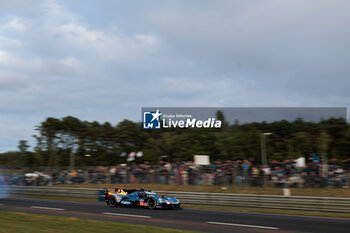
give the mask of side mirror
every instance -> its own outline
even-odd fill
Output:
[[[163,195],[160,197],[165,198],[165,196]]]

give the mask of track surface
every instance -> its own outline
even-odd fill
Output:
[[[281,232],[308,232],[327,233],[336,232],[338,233],[350,231],[350,220],[339,218],[309,217],[271,214],[244,213],[236,212],[187,209],[177,210],[152,210],[140,208],[134,208],[118,207],[120,208],[109,207],[104,204],[48,200],[23,198],[4,198],[0,200],[0,209],[34,213],[49,214],[65,216],[70,216],[93,219],[113,221],[165,227],[185,229],[209,232],[272,232],[276,233]]]

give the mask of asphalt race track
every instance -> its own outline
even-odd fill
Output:
[[[25,212],[77,217],[102,220],[148,225],[194,230],[208,232],[272,232],[276,233],[281,232],[306,232],[329,233],[336,232],[338,233],[350,231],[350,220],[339,218],[310,217],[270,214],[244,213],[236,212],[187,209],[175,210],[152,210],[140,208],[113,207],[109,207],[105,204],[61,201],[23,198],[4,198],[0,200],[0,209]]]

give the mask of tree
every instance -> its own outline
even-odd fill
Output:
[[[38,141],[42,147],[41,149],[44,153],[40,154],[42,155],[42,163],[48,166],[52,166],[57,165],[56,161],[57,149],[59,142],[58,134],[60,129],[60,125],[61,123],[59,119],[53,118],[49,117],[51,118],[48,118],[37,127],[36,130],[39,131],[39,135],[37,136],[36,137]]]
[[[27,141],[25,140],[20,140],[19,142],[18,149],[19,149],[21,153],[23,153],[27,152],[27,151],[30,146],[27,145]]]
[[[20,140],[19,143],[18,147],[20,154],[23,159],[23,166],[27,167],[31,167],[34,166],[35,162],[35,157],[34,153],[28,151],[28,147],[29,148],[31,147],[28,145],[26,140]]]
[[[304,122],[301,118],[294,121],[257,122],[241,124],[237,122],[231,125],[226,121],[223,112],[218,111],[215,118],[223,122],[221,129],[214,129],[202,128],[194,129],[190,128],[186,129],[176,128],[153,130],[142,130],[142,123],[124,120],[113,126],[109,122],[101,123],[94,121],[82,121],[70,115],[61,119],[48,118],[37,127],[38,134],[34,136],[38,143],[34,146],[35,155],[41,160],[34,160],[34,164],[49,166],[69,166],[69,157],[74,144],[79,146],[74,151],[76,166],[99,165],[113,165],[117,163],[124,163],[125,159],[118,156],[123,152],[128,153],[132,152],[143,151],[144,157],[137,158],[137,162],[146,161],[157,163],[160,156],[167,155],[167,159],[172,162],[192,160],[194,154],[206,154],[211,156],[212,160],[245,159],[253,157],[256,161],[260,161],[260,134],[266,132],[272,132],[267,141],[268,160],[296,158],[301,155],[305,156],[313,152],[323,152],[333,157],[348,158],[350,147],[350,126],[342,119],[329,119],[318,123],[312,122]],[[14,154],[21,157],[33,153],[28,151],[27,143],[24,141],[19,143],[19,152],[0,154],[0,160],[10,164],[22,165],[24,160],[29,165],[33,164],[33,159],[25,160],[15,159]],[[329,136],[326,148],[321,148],[320,143],[325,142],[324,137],[320,135],[325,133]],[[92,154],[87,159],[84,154]]]

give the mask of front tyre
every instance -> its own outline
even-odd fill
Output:
[[[147,205],[149,209],[155,209],[157,204],[156,200],[153,198],[149,198],[147,202]]]
[[[116,197],[112,196],[109,198],[109,205],[115,207],[119,206],[118,205],[118,201],[117,203]]]

